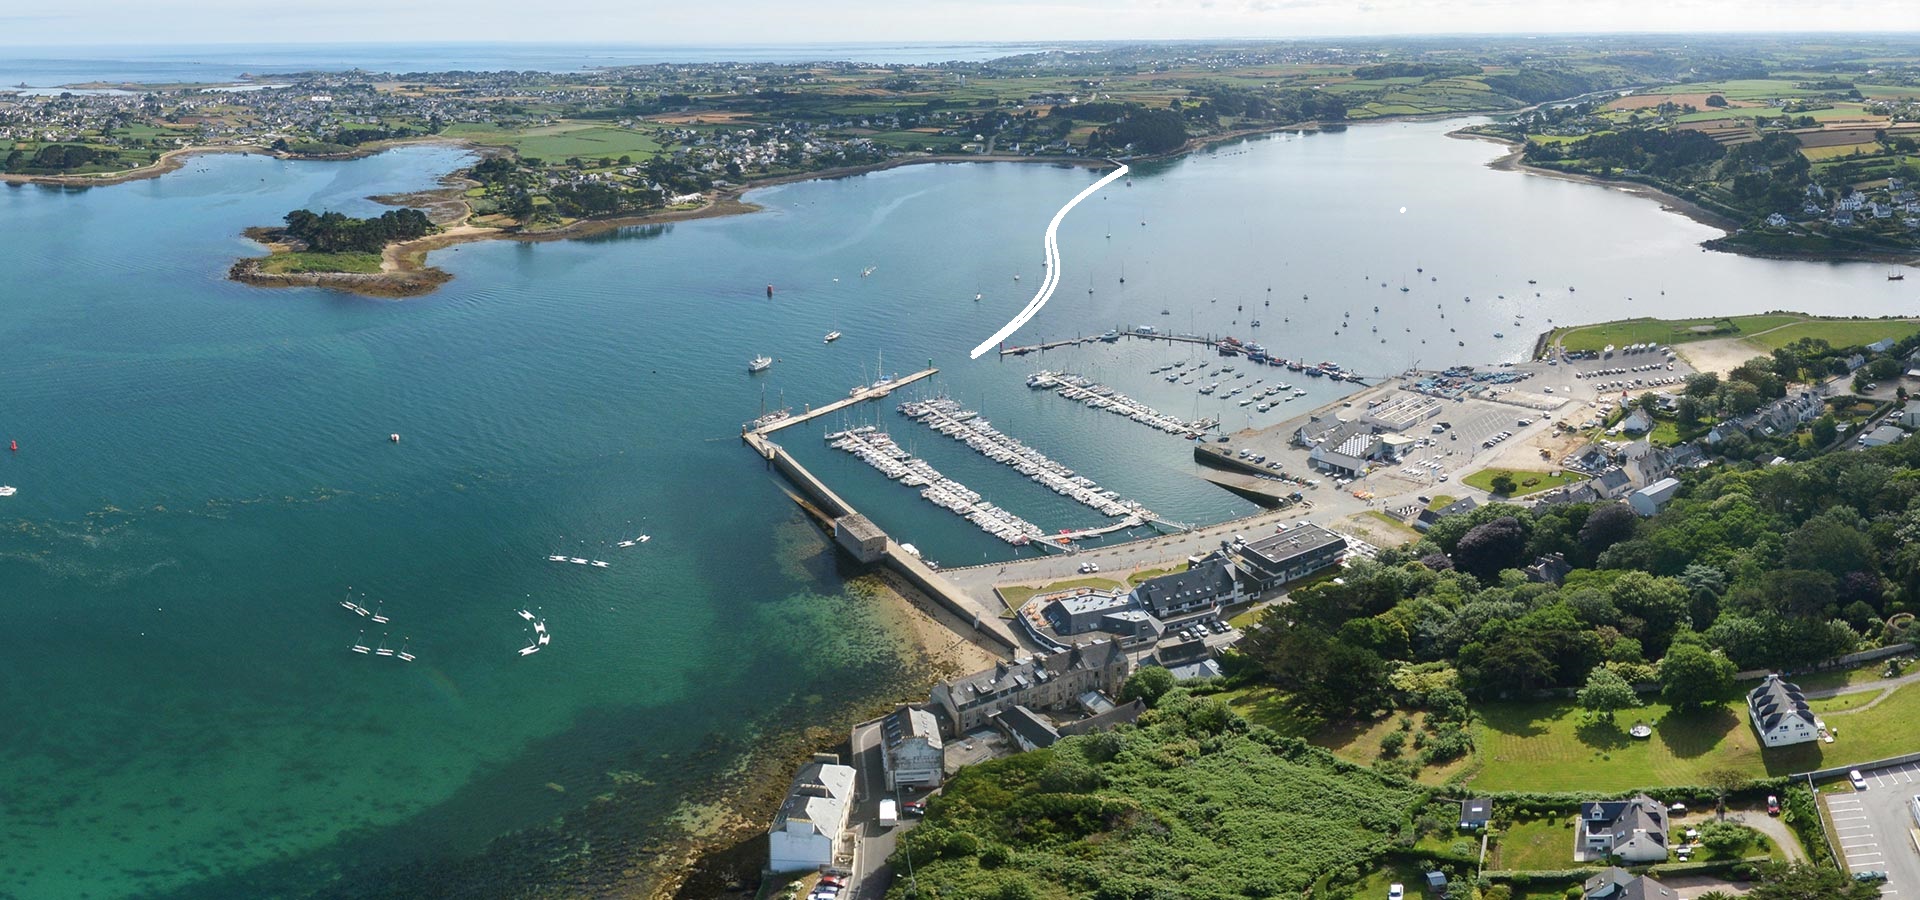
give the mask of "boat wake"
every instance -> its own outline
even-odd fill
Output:
[[[1044,239],[1046,276],[1036,294],[1016,317],[971,351],[970,358],[976,359],[1010,336],[1030,320],[1048,301],[1058,285],[1061,273],[1060,257],[1057,240],[1057,231],[1065,216],[1079,203],[1105,186],[1126,175],[1129,170],[1125,164],[1119,164],[1117,168],[1075,196],[1056,213],[1046,230]]]

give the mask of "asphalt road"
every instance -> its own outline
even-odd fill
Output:
[[[1823,795],[1833,827],[1833,838],[1843,854],[1849,872],[1881,871],[1889,876],[1882,888],[1883,897],[1920,897],[1920,856],[1911,833],[1916,824],[1911,806],[1920,791],[1920,764],[1905,764],[1861,771],[1869,787],[1864,791]]]

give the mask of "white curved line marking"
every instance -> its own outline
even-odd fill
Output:
[[[1124,176],[1130,169],[1121,163],[1117,169],[1083,190],[1063,206],[1052,219],[1045,233],[1044,246],[1048,267],[1047,274],[1035,295],[1016,317],[971,351],[970,358],[976,359],[1010,336],[1032,318],[1051,297],[1060,279],[1061,267],[1057,238],[1057,230],[1066,215],[1079,203],[1108,184]]]

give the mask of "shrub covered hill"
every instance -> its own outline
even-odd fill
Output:
[[[1297,897],[1338,875],[1348,877],[1388,853],[1399,836],[1413,833],[1412,817],[1426,798],[1417,785],[1336,760],[1330,753],[1243,720],[1221,700],[1173,689],[1134,728],[1066,739],[1048,748],[963,769],[931,803],[925,822],[903,836],[892,862],[899,874],[912,869],[920,898],[1093,898],[1097,900],[1172,897],[1194,900]],[[910,882],[898,878],[890,897],[907,898]]]

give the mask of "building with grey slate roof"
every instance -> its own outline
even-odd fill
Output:
[[[1115,696],[1131,670],[1131,662],[1119,644],[1110,640],[1076,646],[1062,652],[997,664],[994,668],[937,684],[932,690],[929,705],[941,716],[943,732],[949,735],[962,734],[986,726],[991,715],[1019,705],[1039,709],[1070,707],[1079,695],[1093,689]]]
[[[1611,867],[1587,879],[1582,886],[1583,900],[1674,900],[1678,895],[1672,890],[1649,876],[1637,876],[1620,867]]]
[[[1576,860],[1582,861],[1615,857],[1630,863],[1664,862],[1668,857],[1668,816],[1664,806],[1643,794],[1629,800],[1619,801],[1590,801],[1581,804]]]
[[[1765,747],[1776,747],[1813,741],[1818,738],[1819,723],[1798,686],[1784,681],[1778,674],[1770,674],[1747,694],[1747,703],[1751,720]]]

